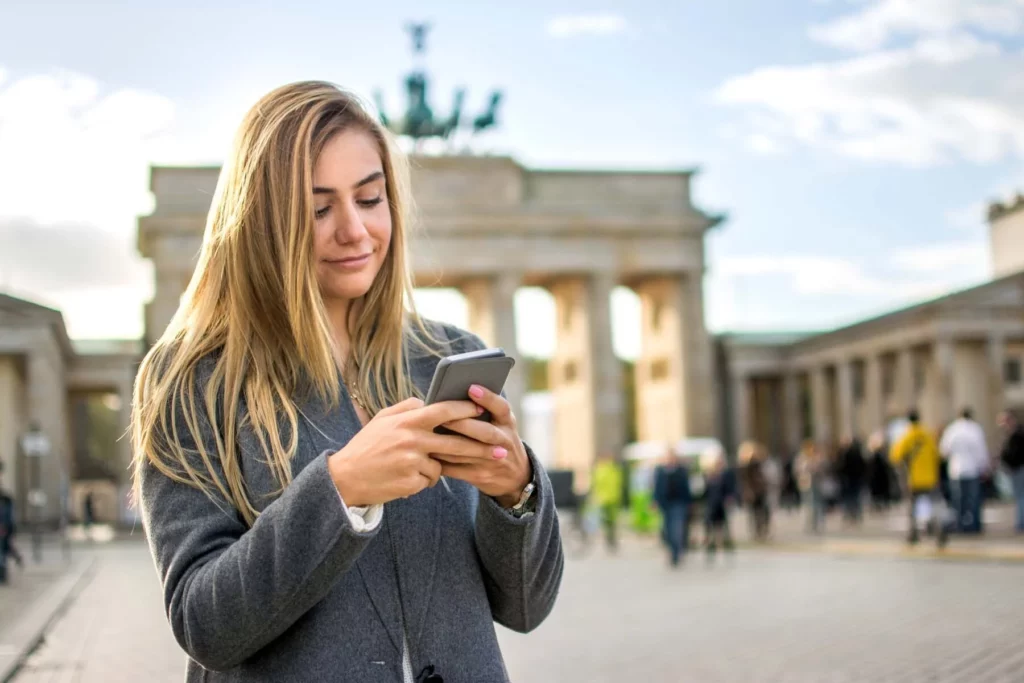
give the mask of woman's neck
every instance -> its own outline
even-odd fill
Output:
[[[347,300],[332,300],[325,302],[332,335],[335,345],[337,355],[336,360],[340,368],[344,369],[350,355],[351,341],[348,325],[349,312],[354,302]]]

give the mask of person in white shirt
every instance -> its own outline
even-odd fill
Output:
[[[940,452],[947,461],[953,504],[957,514],[958,530],[963,533],[982,533],[982,516],[981,485],[982,477],[992,470],[985,435],[982,428],[972,417],[971,408],[966,408],[961,412],[961,417],[952,422],[943,433],[940,443]]]

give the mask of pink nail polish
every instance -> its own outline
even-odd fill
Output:
[[[496,447],[493,451],[493,458],[498,460],[503,459],[507,457],[508,453],[506,449],[502,447]]]
[[[478,415],[482,414],[484,412],[484,408],[481,406],[477,405],[476,407],[476,411]]]
[[[481,398],[484,393],[482,388],[478,385],[474,385],[470,387],[469,392],[470,395],[475,398]]]

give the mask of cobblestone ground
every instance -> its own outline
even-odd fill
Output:
[[[652,544],[633,541],[615,558],[601,550],[568,563],[563,594],[553,616],[534,633],[526,636],[499,631],[513,680],[537,683],[723,681],[802,683],[965,681],[987,683],[1024,680],[1024,648],[1020,648],[1024,608],[1024,564],[977,564],[928,560],[832,559],[822,555],[742,552],[731,562],[707,566],[701,557],[691,557],[683,568],[672,572]],[[98,572],[14,682],[132,682],[182,681],[183,660],[165,624],[155,576],[143,543],[115,544],[101,551]]]

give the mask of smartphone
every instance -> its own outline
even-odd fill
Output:
[[[440,360],[435,370],[425,401],[428,405],[434,403],[451,400],[470,400],[468,393],[470,387],[475,384],[482,386],[495,393],[501,392],[509,374],[516,361],[499,348],[490,348],[449,356]],[[489,422],[492,418],[489,412],[485,411],[476,418]],[[434,430],[438,433],[453,433],[444,427],[439,427]]]

